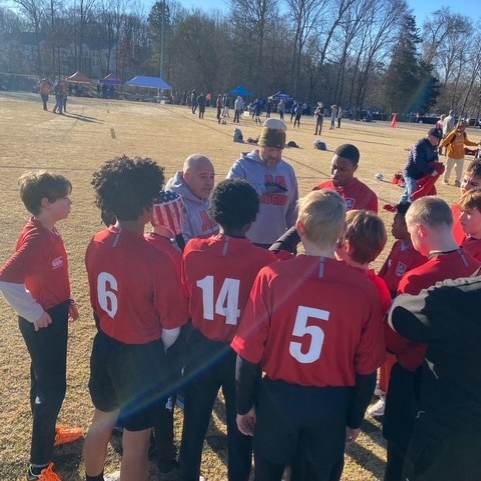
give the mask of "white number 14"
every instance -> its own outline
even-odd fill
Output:
[[[214,313],[226,317],[226,324],[231,325],[237,325],[238,318],[240,317],[240,309],[238,308],[240,281],[236,279],[226,278],[223,283],[214,307],[214,276],[207,276],[197,282],[197,286],[202,290],[203,302],[203,317],[207,320],[214,320]]]

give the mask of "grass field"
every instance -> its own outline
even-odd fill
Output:
[[[42,111],[40,97],[34,94],[0,93],[0,220],[0,264],[4,263],[14,250],[17,238],[29,216],[18,197],[17,179],[23,171],[30,169],[50,169],[63,174],[73,182],[73,208],[69,219],[59,224],[69,255],[71,279],[81,312],[81,318],[70,330],[68,366],[68,391],[60,416],[61,423],[88,428],[93,410],[87,388],[91,345],[95,329],[89,306],[86,275],[83,261],[86,247],[92,235],[101,228],[99,213],[93,203],[93,192],[90,184],[92,173],[105,161],[122,154],[152,158],[165,167],[167,179],[180,169],[185,158],[197,151],[208,156],[216,167],[218,181],[222,180],[242,150],[250,150],[250,146],[232,143],[233,124],[217,125],[214,109],[208,109],[204,120],[200,121],[185,107],[90,99],[69,99],[67,115],[62,116]],[[322,152],[313,148],[314,124],[312,119],[303,118],[301,129],[288,129],[288,140],[294,140],[301,148],[285,150],[284,159],[292,164],[297,173],[301,195],[306,194],[321,180],[328,178],[331,153],[338,145],[349,142],[357,145],[361,152],[361,162],[357,175],[378,193],[380,205],[397,202],[402,192],[399,187],[375,179],[374,174],[380,171],[389,182],[394,173],[402,169],[407,155],[406,149],[426,133],[428,126],[399,124],[393,131],[387,123],[362,123],[343,120],[342,128],[330,131],[325,127],[323,138],[331,152]],[[28,400],[29,380],[29,358],[17,326],[16,316],[2,298],[0,305],[0,480],[5,481],[22,479],[28,461],[31,423]],[[385,451],[379,423],[368,417],[363,426],[363,433],[356,445],[348,449],[343,479],[351,481],[382,480],[385,458]],[[226,453],[222,409],[218,404],[206,443],[202,472],[208,481],[226,480]],[[64,481],[84,480],[80,442],[57,450],[55,456],[57,470]],[[260,130],[250,119],[242,119],[241,127],[245,138],[258,136]],[[451,186],[439,185],[440,194],[450,203],[457,199],[459,190]],[[111,448],[105,472],[119,469],[119,455]],[[389,230],[393,215],[381,210],[380,214]],[[378,268],[391,245],[391,240],[374,267]],[[469,138],[479,141],[479,131],[470,131]],[[177,439],[180,433],[181,417],[177,415]],[[54,107],[51,96],[49,108]]]

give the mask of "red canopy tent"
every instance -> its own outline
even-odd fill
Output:
[[[99,80],[100,83],[104,83],[112,85],[120,85],[123,83],[122,80],[116,77],[111,73],[105,77]]]
[[[71,83],[84,84],[91,84],[92,82],[93,81],[80,71],[78,70],[72,75],[68,77],[67,76],[67,81]]]

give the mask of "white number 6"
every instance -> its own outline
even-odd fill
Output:
[[[302,352],[302,342],[291,341],[289,348],[289,353],[299,362],[305,364],[312,363],[318,360],[321,356],[324,339],[324,331],[318,325],[307,325],[308,318],[312,318],[327,321],[329,320],[330,313],[324,310],[302,306],[299,306],[298,309],[292,335],[298,337],[303,337],[309,335],[311,339],[307,352]]]
[[[113,291],[118,291],[118,285],[117,281],[114,276],[110,274],[105,272],[101,272],[98,276],[97,283],[97,291],[99,303],[102,309],[113,319],[117,313],[118,307],[118,301],[117,297]]]

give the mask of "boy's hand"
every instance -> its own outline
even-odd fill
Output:
[[[247,436],[254,436],[254,429],[256,420],[256,416],[255,407],[252,407],[250,411],[243,415],[237,414],[237,420],[236,418],[238,428],[241,433]]]
[[[35,321],[33,323],[35,330],[36,331],[40,330],[39,329],[48,327],[48,325],[52,323],[52,321],[50,315],[46,312],[44,312],[41,316],[40,318],[39,318]]]
[[[68,318],[69,322],[74,322],[79,319],[79,314],[78,307],[76,303],[74,303],[69,305],[69,316]]]

